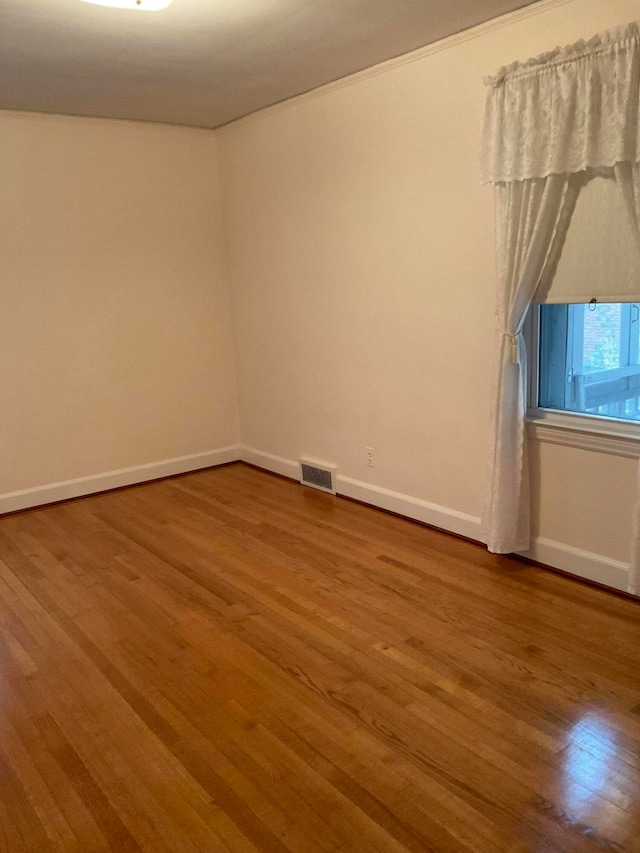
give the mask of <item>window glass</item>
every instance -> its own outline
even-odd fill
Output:
[[[582,360],[585,374],[608,369],[613,369],[621,366],[623,357],[621,350],[621,324],[622,304],[603,304],[597,305],[593,311],[587,306],[578,306],[582,309],[583,335]]]

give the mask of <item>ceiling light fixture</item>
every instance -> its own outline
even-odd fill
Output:
[[[160,10],[166,8],[171,4],[172,0],[81,0],[84,2],[105,6],[128,9],[135,9],[151,11],[156,10]]]

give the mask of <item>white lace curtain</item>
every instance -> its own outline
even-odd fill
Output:
[[[529,491],[525,434],[526,370],[522,328],[528,306],[548,287],[584,177],[603,169],[611,170],[624,200],[628,223],[640,258],[639,204],[640,118],[640,24],[634,23],[525,62],[511,64],[486,81],[489,85],[482,145],[482,179],[495,185],[498,288],[496,314],[500,343],[491,441],[490,470],[484,524],[489,550],[500,554],[529,548]],[[632,564],[636,568],[636,582],[640,581],[640,547],[633,547]],[[636,517],[640,526],[640,501]]]
[[[486,107],[481,156],[482,182],[500,183],[545,177],[552,174],[575,173],[590,168],[612,167],[619,162],[636,163],[640,158],[640,115],[638,105],[640,82],[640,24],[634,23],[623,28],[599,34],[591,40],[555,50],[525,63],[515,63],[502,69],[486,81],[490,87]]]

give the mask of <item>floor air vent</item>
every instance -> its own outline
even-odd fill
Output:
[[[307,485],[334,494],[336,493],[335,486],[335,479],[336,467],[317,464],[308,460],[300,460],[300,481],[303,485]]]

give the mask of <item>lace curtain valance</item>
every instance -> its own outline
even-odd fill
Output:
[[[610,167],[619,162],[640,162],[640,112],[639,108],[640,24],[634,23],[624,27],[602,33],[589,41],[556,50],[524,63],[515,63],[502,69],[486,82],[491,86],[486,108],[481,157],[482,182],[508,182],[563,173],[574,173],[590,168]]]

